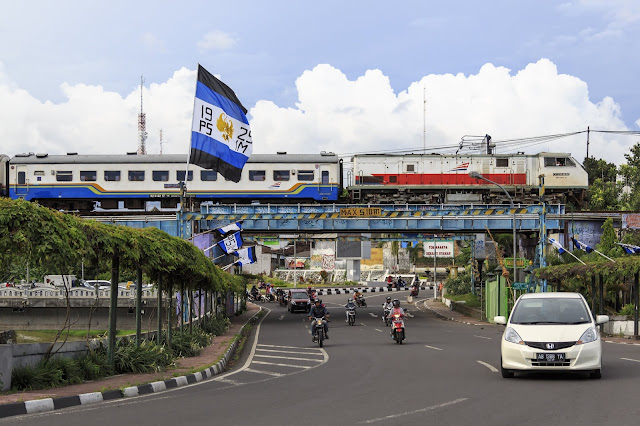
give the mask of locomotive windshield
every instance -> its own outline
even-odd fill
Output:
[[[560,167],[569,166],[573,167],[575,166],[575,162],[570,158],[566,157],[544,157],[544,163],[545,167],[556,166],[562,166]]]

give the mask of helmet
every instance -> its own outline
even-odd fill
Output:
[[[349,303],[353,301],[351,300],[353,299],[349,298],[347,299],[347,303]]]
[[[317,297],[314,301],[314,303],[322,303],[322,300],[318,298]]]
[[[393,302],[393,306],[397,308],[398,307],[400,306],[400,301],[398,299],[394,299]]]
[[[389,296],[387,296],[386,299],[387,302],[390,302],[391,301],[391,297]]]

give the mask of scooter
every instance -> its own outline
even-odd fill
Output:
[[[322,318],[312,318],[312,321],[315,321],[315,334],[313,338],[313,341],[317,343],[319,347],[323,347],[323,342],[325,338],[324,327],[325,321],[326,323],[325,317],[320,317]]]
[[[383,321],[385,322],[385,326],[390,326],[391,322],[391,320],[390,316],[391,310],[387,308],[383,310]]]
[[[361,295],[356,298],[356,304],[360,307],[367,307],[366,302],[363,296]]]
[[[405,338],[405,328],[404,324],[403,315],[398,314],[394,314],[392,318],[392,337],[397,344],[402,344],[402,342]]]
[[[419,287],[417,284],[413,284],[411,287],[410,296],[416,297],[417,296],[418,296],[419,291]]]
[[[355,306],[350,306],[352,307],[347,308],[347,320],[348,324],[352,326],[355,324],[356,312]]]

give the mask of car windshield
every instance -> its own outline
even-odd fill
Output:
[[[584,303],[581,298],[527,298],[519,301],[513,311],[511,318],[511,323],[516,324],[583,324],[591,321],[591,316]]]
[[[298,298],[296,299],[304,298],[308,298],[308,297],[307,293],[303,292],[292,292],[292,298]]]

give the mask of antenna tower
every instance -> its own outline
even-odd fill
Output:
[[[163,141],[163,130],[161,129],[159,129],[159,137],[160,151],[160,155],[164,154],[163,153],[163,143],[167,143]]]
[[[141,77],[141,107],[140,112],[138,115],[138,121],[139,141],[137,153],[139,155],[146,155],[146,141],[147,137],[146,126],[146,115],[143,111],[143,88],[144,80],[142,75]]]

